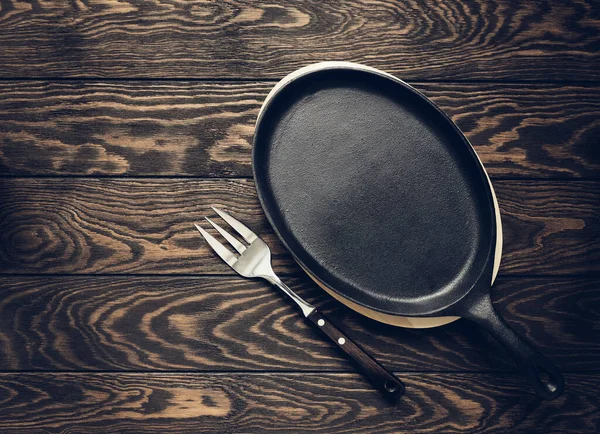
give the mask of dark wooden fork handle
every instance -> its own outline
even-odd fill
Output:
[[[366,353],[363,349],[343,333],[324,316],[316,310],[306,317],[321,330],[343,351],[355,362],[371,383],[389,399],[393,401],[399,398],[404,392],[404,384],[372,357]]]

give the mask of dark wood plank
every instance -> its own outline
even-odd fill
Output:
[[[103,432],[210,433],[237,432],[317,433],[480,432],[534,432],[538,433],[597,432],[600,427],[600,375],[567,375],[565,395],[552,402],[541,401],[528,391],[519,377],[487,374],[422,374],[404,375],[407,387],[407,393],[396,406],[389,404],[361,378],[352,374],[221,375],[115,374],[22,373],[0,375],[1,428],[13,432]]]
[[[322,335],[305,321],[289,300],[265,283],[237,278],[207,277],[62,277],[0,277],[0,370],[134,370],[231,371],[250,370],[273,371],[355,371],[346,357]],[[500,279],[493,289],[492,296],[497,308],[511,324],[565,371],[597,370],[600,365],[600,292],[598,279]],[[390,369],[401,371],[515,371],[515,365],[501,347],[484,331],[466,321],[459,321],[443,327],[424,330],[403,329],[381,324],[356,314],[328,296],[307,278],[285,279],[291,287],[329,316],[351,337]]]
[[[568,269],[574,273],[592,273],[597,274],[600,270],[600,191],[600,183],[570,183],[497,181],[494,185],[500,206],[504,241],[501,270],[505,273],[535,273],[562,274],[561,269]]]
[[[257,199],[253,182],[249,180],[123,179],[0,178],[0,273],[146,273],[159,274],[182,273],[234,273],[227,265],[217,258],[193,227],[193,223],[212,213],[210,205],[222,207],[259,232],[273,249],[275,268],[281,273],[297,272],[298,268],[277,240],[265,219]],[[497,181],[495,184],[503,217],[505,245],[501,270],[502,274],[584,274],[597,275],[600,270],[599,204],[600,194],[599,183],[591,181],[563,182],[541,181]]]
[[[251,176],[251,146],[254,124],[260,105],[274,83],[118,82],[19,82],[0,82],[0,173],[7,175],[163,175],[216,177],[231,176]],[[600,133],[600,88],[584,86],[420,83],[414,84],[447,112],[472,141],[492,178],[505,177],[598,177],[600,173],[600,157],[596,139]]]
[[[349,60],[362,62],[394,72],[411,79],[530,79],[599,80],[598,11],[595,0],[552,1],[542,2],[495,0],[460,0],[397,2],[390,0],[307,2],[284,1],[264,4],[243,0],[185,3],[154,1],[141,4],[132,0],[116,2],[39,2],[34,5],[9,0],[4,2],[0,19],[0,76],[5,77],[244,77],[248,78],[279,77],[306,63],[324,60]]]

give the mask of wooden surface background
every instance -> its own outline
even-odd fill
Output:
[[[406,432],[600,432],[600,9],[597,0],[547,1],[470,0],[414,1],[361,0],[253,2],[249,0],[167,1],[99,0],[51,1],[0,1],[0,432],[188,432],[192,433],[259,432],[377,433]],[[505,246],[499,278],[492,295],[498,310],[562,369],[566,379],[566,394],[554,402],[541,402],[524,383],[502,348],[481,330],[461,321],[431,331],[399,329],[362,318],[328,297],[303,275],[276,239],[260,209],[251,177],[251,142],[254,121],[264,97],[277,80],[302,65],[321,60],[353,60],[391,72],[420,89],[452,117],[475,146],[491,176],[498,195],[505,232]],[[209,251],[191,226],[214,206],[224,207],[262,234],[275,251],[275,267],[299,293],[337,319],[353,338],[406,381],[407,394],[397,407],[387,404],[338,351],[302,320],[291,304],[264,283],[240,279]]]

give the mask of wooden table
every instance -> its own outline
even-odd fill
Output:
[[[0,3],[0,432],[188,432],[192,433],[259,432],[381,433],[386,432],[592,432],[600,430],[600,142],[600,8],[596,0],[569,1],[309,1],[253,2],[240,0],[204,1],[6,1]],[[499,198],[505,234],[505,250],[493,300],[508,322],[533,342],[565,372],[566,394],[554,402],[541,402],[524,383],[504,351],[485,332],[462,321],[432,330],[397,329],[361,317],[329,298],[301,273],[269,228],[258,203],[251,175],[250,151],[254,120],[263,99],[277,80],[298,67],[320,60],[353,60],[388,71],[416,86],[445,110],[471,139],[491,176]],[[264,235],[275,252],[275,267],[300,294],[339,320],[348,333],[407,382],[407,394],[398,406],[388,405],[336,350],[307,325],[291,304],[264,283],[239,278],[211,253],[191,224],[209,212],[211,205],[224,207]]]

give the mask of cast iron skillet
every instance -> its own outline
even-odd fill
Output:
[[[276,233],[298,262],[322,285],[353,305],[388,316],[421,317],[461,316],[481,325],[511,352],[527,380],[541,398],[554,399],[564,391],[564,379],[555,366],[512,330],[493,308],[489,294],[495,262],[499,261],[499,223],[491,184],[473,148],[455,124],[434,104],[413,88],[392,76],[364,66],[345,62],[328,62],[301,69],[282,80],[269,95],[258,117],[254,139],[253,166],[257,190],[263,208]]]

